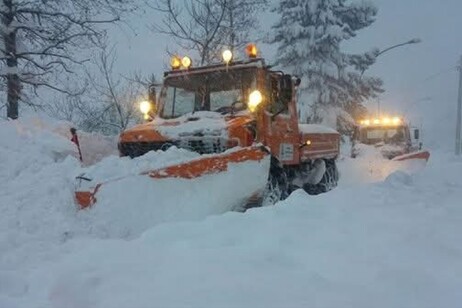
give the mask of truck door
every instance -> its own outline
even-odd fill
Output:
[[[284,164],[299,164],[299,144],[300,140],[299,136],[298,119],[295,106],[295,93],[293,83],[290,75],[284,75],[276,73],[274,74],[269,74],[267,80],[267,88],[269,89],[268,98],[269,102],[264,113],[265,131],[264,131],[266,142],[271,148],[272,155],[276,157]]]

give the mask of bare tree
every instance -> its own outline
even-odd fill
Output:
[[[141,81],[142,77],[127,78],[114,73],[114,65],[117,59],[114,49],[103,46],[100,51],[97,60],[95,64],[99,71],[95,74],[87,72],[89,79],[94,81],[90,84],[94,91],[94,95],[87,95],[92,102],[91,114],[81,109],[84,121],[83,126],[90,130],[97,130],[109,133],[118,133],[126,128],[132,122],[138,120],[140,114],[137,110],[137,103],[146,97],[147,93],[147,86]]]
[[[137,109],[138,102],[147,98],[148,89],[151,84],[156,84],[154,75],[146,78],[137,73],[130,74],[133,76],[125,77],[114,72],[114,66],[117,61],[117,57],[113,48],[109,48],[103,45],[95,58],[87,65],[86,78],[88,81],[85,93],[81,95],[69,95],[65,100],[65,104],[62,104],[58,98],[47,105],[47,110],[52,116],[75,123],[78,127],[87,131],[97,131],[106,134],[115,134],[119,133],[125,129],[131,124],[137,122],[142,119],[141,114]]]
[[[176,43],[183,49],[196,51],[198,55],[200,65],[208,64],[220,55],[220,50],[226,47],[233,48],[240,46],[248,40],[249,34],[255,28],[258,23],[255,16],[257,9],[264,9],[268,0],[256,0],[252,1],[238,0],[158,0],[154,8],[159,12],[163,13],[164,17],[160,23],[154,24],[153,30],[160,33],[165,34],[175,39]]]
[[[233,50],[239,48],[248,43],[249,38],[252,31],[258,29],[259,25],[258,21],[256,18],[256,13],[265,10],[268,4],[268,0],[227,0],[225,19],[221,31],[220,36],[226,38],[228,47]]]
[[[44,87],[65,93],[72,94],[59,85],[58,78],[53,78],[54,74],[72,73],[74,66],[83,63],[85,59],[80,59],[76,54],[79,49],[97,43],[104,31],[101,25],[115,22],[120,20],[120,12],[134,9],[136,0],[0,0],[0,59],[4,62],[3,69],[0,75],[6,84],[7,100],[7,116],[15,120],[18,116],[18,102],[24,99],[22,92],[24,86],[31,86],[34,90],[40,87]]]

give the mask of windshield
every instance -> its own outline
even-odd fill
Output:
[[[362,142],[368,144],[375,144],[381,142],[387,143],[391,143],[404,142],[405,140],[405,133],[403,127],[371,127],[362,131],[361,136]]]
[[[244,109],[246,98],[252,89],[256,87],[256,68],[234,69],[229,69],[224,69],[219,71],[202,73],[188,73],[184,75],[167,78],[164,83],[160,98],[161,110],[159,115],[163,118],[175,118],[185,114],[200,110],[213,111],[223,113],[227,113]]]

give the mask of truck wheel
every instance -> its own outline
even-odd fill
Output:
[[[262,206],[273,205],[279,201],[284,200],[288,195],[289,188],[287,176],[285,171],[276,159],[272,158],[271,162],[271,166],[268,179],[267,185],[263,194],[261,204]]]
[[[238,209],[234,209],[237,211],[243,212],[251,208],[265,206],[273,205],[279,201],[284,199],[288,197],[289,193],[289,186],[288,182],[287,175],[284,169],[280,164],[278,160],[272,157],[271,160],[271,164],[267,183],[265,188],[261,196],[258,200],[250,200],[244,205]]]
[[[325,160],[326,170],[322,178],[319,183],[314,185],[312,184],[305,184],[303,187],[306,192],[311,195],[315,195],[327,192],[333,189],[337,186],[339,177],[339,175],[334,158],[329,160]]]

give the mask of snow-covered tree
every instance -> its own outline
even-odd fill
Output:
[[[381,92],[382,81],[378,78],[364,76],[363,72],[374,63],[379,52],[377,48],[363,54],[349,54],[343,51],[341,44],[347,40],[354,38],[358,31],[371,25],[375,20],[377,9],[371,4],[364,1],[355,3],[345,0],[281,0],[275,10],[280,16],[278,22],[272,26],[275,33],[271,41],[278,44],[277,64],[302,78],[301,90],[299,99],[300,105],[300,120],[311,122],[321,122],[336,127],[344,133],[348,130],[349,123],[366,111],[363,102]]]
[[[6,85],[7,99],[7,116],[15,120],[18,116],[18,102],[24,99],[24,87],[31,86],[34,90],[39,87],[44,87],[63,92],[68,92],[60,86],[62,77],[55,76],[73,72],[73,66],[80,64],[85,60],[78,56],[78,51],[98,41],[104,31],[100,25],[119,21],[121,12],[125,12],[134,7],[135,0],[0,0],[0,58],[2,62],[0,76]]]

